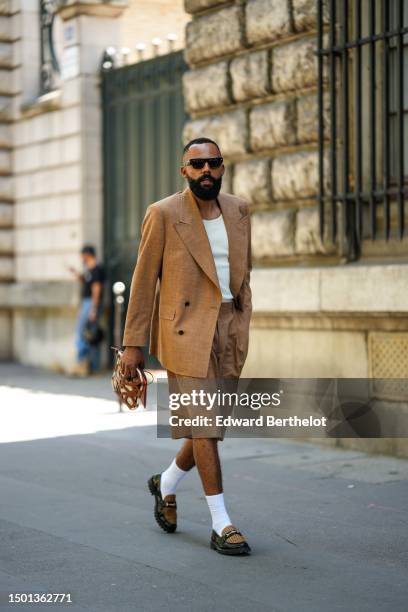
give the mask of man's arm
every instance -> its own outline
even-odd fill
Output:
[[[92,306],[89,314],[89,318],[91,321],[95,321],[97,317],[98,309],[101,299],[103,288],[103,283],[99,281],[96,281],[91,284]]]
[[[79,281],[82,283],[84,282],[84,274],[81,273],[77,271],[74,267],[67,265],[66,266],[66,267],[77,279]]]
[[[133,274],[131,286],[123,339],[123,346],[126,347],[122,360],[125,375],[136,376],[136,367],[143,364],[142,354],[139,348],[148,344],[149,332],[157,282],[161,269],[164,246],[164,223],[161,210],[158,206],[150,205],[147,210],[141,229],[141,239],[139,247],[137,263]]]

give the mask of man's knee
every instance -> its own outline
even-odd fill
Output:
[[[193,453],[195,457],[200,457],[200,459],[206,459],[211,460],[211,458],[219,460],[218,445],[219,438],[193,438]]]

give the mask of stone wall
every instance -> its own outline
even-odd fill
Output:
[[[12,174],[13,156],[13,141],[12,122],[15,105],[14,100],[19,88],[19,79],[21,72],[18,43],[21,29],[19,10],[19,3],[14,0],[0,0],[0,290],[7,290],[15,275],[14,246],[14,233],[13,229],[14,215],[14,183]],[[12,350],[12,315],[10,309],[0,309],[0,359],[9,358]]]
[[[318,108],[317,103],[316,0],[254,0],[227,2],[220,0],[185,0],[185,8],[194,18],[187,24],[185,57],[191,68],[184,76],[184,91],[186,106],[192,118],[185,126],[184,141],[205,135],[218,141],[229,168],[232,192],[248,201],[251,206],[254,239],[253,255],[255,264],[266,265],[277,261],[290,262],[306,258],[316,261],[330,254],[320,239],[316,197],[318,190],[318,161],[317,142]]]
[[[19,35],[18,13],[15,3],[2,1],[0,5],[0,282],[9,281],[14,277],[13,246],[13,235],[12,231],[13,219],[13,202],[14,196],[12,176],[12,129],[11,124],[13,113],[13,101],[18,85],[19,72],[17,54],[17,42]]]
[[[18,13],[15,3],[0,1],[0,282],[7,282],[13,279],[14,275],[13,246],[13,201],[14,197],[12,175],[12,132],[11,123],[13,111],[13,97],[18,86],[17,82],[18,72],[18,61],[16,51],[16,45],[19,35]]]

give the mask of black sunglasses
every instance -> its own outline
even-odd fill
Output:
[[[204,168],[205,164],[208,162],[209,168],[214,169],[219,168],[223,162],[223,157],[213,157],[211,158],[193,158],[188,160],[183,163],[184,166],[190,165],[196,170]]]

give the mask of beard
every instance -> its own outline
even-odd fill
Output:
[[[220,191],[222,183],[222,177],[215,179],[209,175],[205,175],[196,180],[195,180],[187,176],[187,180],[190,188],[196,197],[202,200],[212,200],[216,199]],[[205,179],[211,181],[211,185],[203,185],[201,182]]]

